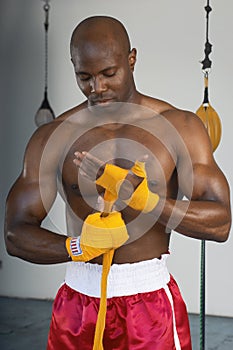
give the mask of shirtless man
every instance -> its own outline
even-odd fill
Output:
[[[141,94],[136,89],[133,76],[136,59],[136,49],[131,49],[128,36],[122,24],[113,18],[100,16],[86,19],[75,28],[71,40],[71,56],[78,85],[85,96],[86,101],[37,130],[29,142],[25,154],[23,171],[11,189],[7,201],[5,239],[8,253],[33,263],[46,264],[67,262],[67,272],[64,283],[55,299],[47,350],[77,349],[88,350],[92,349],[99,302],[102,255],[97,256],[87,262],[77,262],[67,251],[67,235],[59,234],[40,226],[47,215],[59,190],[66,204],[67,228],[68,236],[75,237],[80,235],[84,221],[91,213],[103,211],[102,198],[107,188],[96,184],[106,169],[106,164],[115,164],[119,170],[126,169],[128,174],[113,208],[121,213],[129,234],[129,240],[115,251],[108,281],[108,305],[103,343],[105,349],[131,350],[174,349],[191,350],[191,344],[187,314],[185,306],[176,283],[167,271],[165,262],[168,254],[170,234],[173,229],[184,236],[221,242],[227,241],[231,223],[229,192],[227,181],[213,158],[210,140],[202,123],[193,113],[179,110],[167,103]],[[138,160],[145,165],[147,184],[150,191],[159,195],[159,201],[146,214],[123,201],[140,186],[142,178],[132,170]]]

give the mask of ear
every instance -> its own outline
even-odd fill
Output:
[[[132,72],[134,71],[135,64],[136,62],[137,51],[134,47],[130,52],[128,58],[129,65]]]

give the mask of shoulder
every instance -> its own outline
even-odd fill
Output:
[[[178,108],[173,107],[163,111],[161,114],[164,117],[173,125],[182,136],[189,135],[190,137],[190,134],[194,136],[203,135],[204,137],[207,136],[207,131],[203,123],[199,117],[194,113],[190,111],[178,109]]]
[[[155,112],[155,113],[160,115],[174,126],[178,132],[185,135],[191,133],[192,133],[196,130],[202,134],[203,133],[207,135],[206,129],[203,123],[197,115],[191,111],[185,110],[180,109],[165,101],[154,98],[147,96],[142,96],[142,105],[149,108]]]
[[[153,110],[163,118],[161,118],[164,128],[164,137],[166,137],[166,142],[169,142],[177,154],[177,155],[182,154],[182,149],[187,149],[191,156],[195,157],[200,154],[204,157],[212,154],[212,148],[210,139],[206,128],[200,118],[194,113],[190,111],[180,109],[164,101],[145,96],[144,95],[142,100],[144,105]]]
[[[176,108],[169,103],[168,102],[145,95],[141,95],[141,99],[140,103],[142,106],[154,111],[155,112],[158,114],[161,114],[166,111],[169,110],[175,109]]]
[[[58,140],[61,144],[64,139],[65,143],[67,136],[68,138],[73,129],[73,124],[75,119],[76,125],[82,124],[82,122],[80,121],[82,113],[79,113],[87,107],[85,102],[68,110],[64,112],[52,121],[39,127],[39,128],[35,130],[29,141],[28,146],[32,146],[34,145],[40,149],[44,147],[46,143]]]
[[[201,125],[202,125],[202,121],[200,124],[200,119],[198,118],[196,114],[190,111],[184,110],[178,108],[166,101],[154,98],[149,96],[143,95],[142,96],[141,103],[143,106],[148,108],[154,111],[158,114],[160,114],[170,121],[170,122],[178,124],[183,123],[188,124],[186,123],[196,122]]]

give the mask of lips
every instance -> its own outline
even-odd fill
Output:
[[[92,99],[91,104],[94,105],[99,105],[99,106],[103,105],[107,105],[115,101],[112,100],[114,99],[98,99],[100,100],[95,100],[93,101]]]
[[[92,104],[95,106],[106,106],[113,102],[113,100],[99,100],[97,101],[96,101]]]

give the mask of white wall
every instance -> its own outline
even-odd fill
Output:
[[[138,60],[135,74],[138,89],[143,92],[167,100],[179,107],[195,111],[202,101],[203,95],[203,78],[199,61],[204,58],[205,22],[204,0],[170,0],[144,1],[134,0],[102,1],[53,0],[51,4],[49,38],[49,99],[57,115],[80,102],[82,97],[76,85],[69,56],[69,41],[72,30],[80,20],[90,15],[105,14],[119,18],[126,26],[130,34],[132,45],[138,48]],[[3,214],[5,197],[11,185],[20,171],[25,146],[35,127],[33,119],[42,99],[43,89],[43,57],[44,49],[42,24],[44,19],[43,2],[38,0],[2,0],[0,4],[1,76],[1,182],[1,228],[3,224]],[[231,185],[233,181],[232,161],[229,159],[232,146],[233,119],[231,115],[233,59],[232,24],[233,3],[229,0],[223,2],[212,0],[213,11],[210,16],[210,40],[214,46],[211,56],[213,67],[210,77],[210,100],[221,117],[223,128],[222,141],[215,154],[216,159],[224,171]],[[8,256],[5,251],[2,234],[0,248],[2,264],[0,271],[0,295],[42,298],[53,298],[64,276],[64,265],[52,266],[41,266],[30,264]],[[207,313],[220,315],[233,316],[233,280],[231,276],[233,240],[231,236],[225,244],[207,243]],[[200,242],[173,233],[169,266],[180,286],[190,312],[199,312],[199,274]],[[45,223],[51,226],[56,223],[54,230],[62,233],[65,229],[61,203],[58,199],[51,216],[53,223]]]

